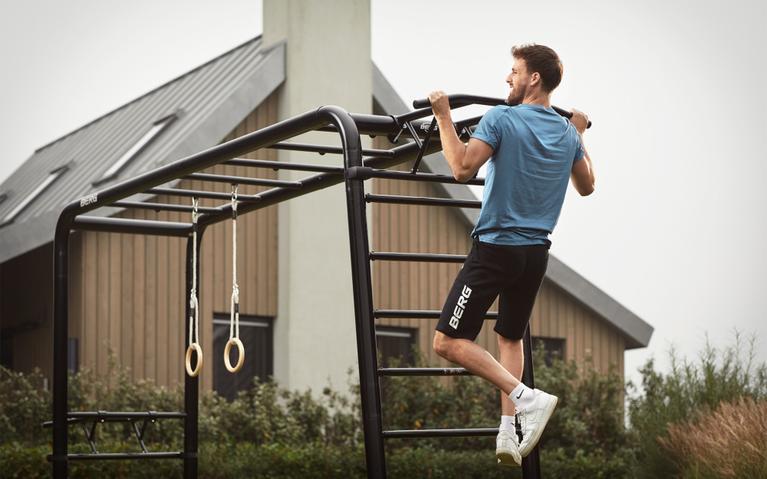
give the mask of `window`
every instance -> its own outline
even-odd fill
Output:
[[[213,320],[213,360],[214,368],[213,372],[214,390],[221,396],[233,401],[239,391],[247,390],[253,386],[255,377],[264,380],[273,375],[273,331],[272,327],[273,319],[266,317],[240,315],[239,328],[241,340],[245,349],[245,361],[241,370],[236,373],[230,373],[226,368],[223,361],[223,355],[225,346],[229,339],[230,324],[229,314],[216,314]],[[232,364],[236,364],[237,358],[237,348],[232,348],[230,359]]]
[[[70,373],[77,373],[79,370],[79,343],[78,338],[74,338],[70,337],[68,340],[68,345],[67,368]]]
[[[50,172],[48,176],[18,204],[3,218],[0,226],[3,226],[14,221],[15,218],[45,190],[64,173],[68,170],[68,166],[63,166]]]
[[[12,345],[13,345],[11,337],[7,329],[3,330],[0,330],[0,365],[8,369],[13,369],[13,350]]]
[[[380,356],[381,367],[388,367],[394,358],[398,366],[412,366],[415,364],[414,349],[416,342],[416,329],[408,328],[377,326],[376,331],[377,348]]]
[[[565,338],[560,338],[538,337],[533,337],[532,340],[533,350],[542,347],[544,351],[545,363],[549,367],[555,359],[564,360],[565,356]]]
[[[155,122],[147,132],[129,149],[108,169],[104,173],[101,178],[93,183],[95,185],[105,182],[113,178],[133,159],[147,147],[147,145],[175,120],[177,115],[173,114]]]

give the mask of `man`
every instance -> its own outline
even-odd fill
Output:
[[[550,95],[562,79],[562,65],[557,54],[546,46],[531,44],[512,48],[513,68],[506,80],[511,89],[507,101],[508,105],[497,106],[486,112],[467,145],[461,142],[453,126],[447,96],[439,90],[428,95],[438,123],[444,155],[457,181],[468,181],[489,159],[482,207],[477,224],[472,233],[473,246],[448,296],[435,332],[433,347],[438,354],[489,381],[501,390],[501,422],[497,439],[496,457],[500,465],[518,465],[535,447],[557,403],[557,398],[538,389],[530,389],[520,381],[523,370],[523,337],[547,264],[550,241],[547,237],[553,230],[561,210],[569,178],[582,197],[593,193],[595,180],[591,160],[583,147],[582,136],[588,123],[586,115],[575,109],[569,121],[556,113],[550,106]],[[499,316],[494,329],[498,335],[499,361],[474,341],[482,326],[485,313],[499,295]],[[523,438],[518,445],[514,425],[515,411],[521,425]]]

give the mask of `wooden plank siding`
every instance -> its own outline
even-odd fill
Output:
[[[533,337],[565,338],[565,359],[573,359],[583,364],[589,356],[598,371],[607,372],[612,363],[623,377],[624,339],[618,330],[548,280],[544,280],[531,316],[531,332]],[[467,254],[471,248],[470,228],[455,208],[373,203],[372,208],[373,223],[371,246],[375,251]],[[454,279],[460,268],[459,264],[375,261],[372,268],[374,307],[378,309],[441,309]],[[448,362],[434,353],[431,343],[437,319],[377,319],[377,325],[405,327],[417,330],[417,346],[429,365],[448,366]],[[376,179],[366,185],[373,193],[384,194],[439,197],[437,186],[425,183]],[[476,341],[494,355],[498,353],[497,341],[493,329],[494,321],[487,320]],[[386,141],[376,138],[374,142],[376,148],[388,148]],[[490,309],[497,312],[497,300]]]
[[[158,384],[171,386],[183,381],[183,361],[187,340],[185,336],[185,306],[188,299],[185,280],[186,239],[109,233],[84,232],[73,237],[70,315],[73,335],[80,340],[81,366],[91,368],[102,374],[107,372],[110,350],[118,364],[130,368],[135,379],[145,378],[155,380]],[[244,315],[277,316],[277,213],[276,206],[238,217],[238,282],[240,286],[240,312]],[[212,388],[212,362],[224,360],[212,356],[213,313],[228,314],[230,307],[232,260],[232,227],[229,221],[209,227],[204,236],[201,249],[201,340],[205,358],[201,384],[203,389]],[[272,95],[226,137],[226,141],[276,122],[276,96]],[[189,213],[128,210],[116,215],[120,217],[190,222]],[[210,173],[269,178],[277,178],[274,170],[219,165],[204,171]],[[231,192],[229,184],[183,180],[176,187]],[[180,204],[191,204],[188,198],[159,196],[151,201]],[[263,151],[244,157],[277,160],[276,152]],[[254,194],[268,187],[240,186],[239,193]],[[222,204],[221,200],[201,200],[202,207]]]

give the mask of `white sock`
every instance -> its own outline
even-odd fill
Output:
[[[501,423],[499,427],[499,431],[510,431],[515,432],[515,416],[501,415]]]
[[[533,390],[520,382],[518,386],[514,388],[509,395],[509,399],[516,405],[518,411],[525,409],[527,405],[531,403],[533,399]]]

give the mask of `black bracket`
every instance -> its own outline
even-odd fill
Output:
[[[365,180],[371,178],[372,168],[368,167],[358,166],[354,166],[356,167],[351,167],[345,170],[345,178],[353,180]]]
[[[81,422],[81,427],[83,431],[91,449],[92,453],[99,454],[96,445],[96,428],[99,421],[95,419],[91,424],[89,429],[86,422]]]
[[[431,136],[435,129],[437,124],[437,120],[435,116],[431,122],[426,132],[426,134],[422,144],[419,145],[419,152],[412,168],[411,173],[416,174],[426,150],[429,145]],[[420,140],[416,140],[417,144]]]

